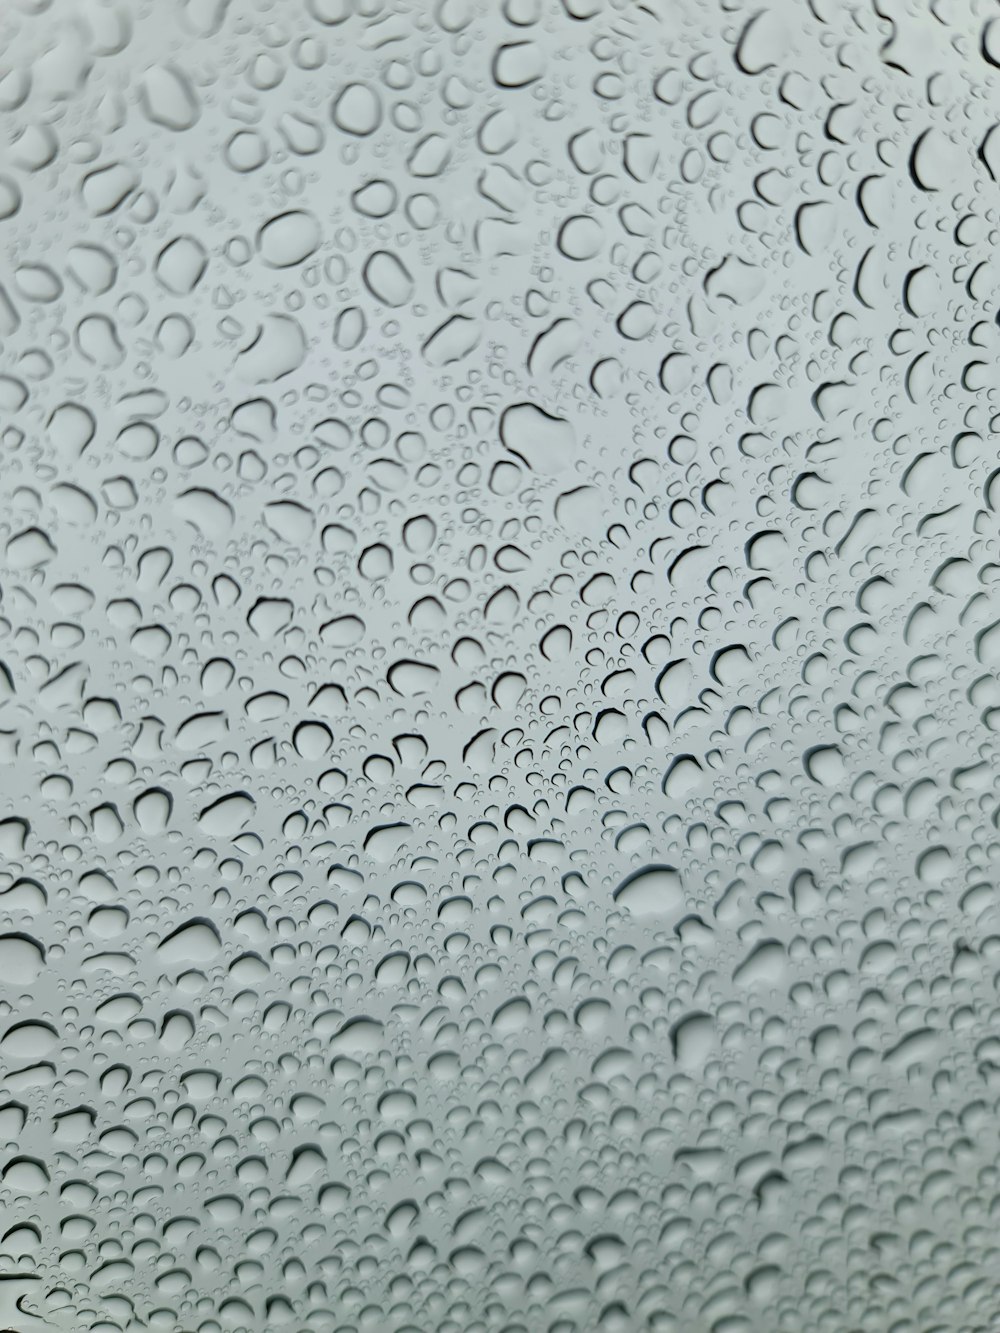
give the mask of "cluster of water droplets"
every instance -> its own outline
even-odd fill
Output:
[[[174,1333],[970,1333],[993,1328],[1000,1306],[998,781],[1000,476],[995,453],[1000,25],[993,0],[186,0],[7,0],[0,25],[0,1323],[15,1330]]]

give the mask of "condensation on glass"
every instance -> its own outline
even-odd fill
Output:
[[[1000,1328],[997,731],[1000,726],[1000,472],[995,441],[1000,143],[1000,12],[982,0],[5,0],[0,19],[0,1326],[30,1333],[985,1333]]]

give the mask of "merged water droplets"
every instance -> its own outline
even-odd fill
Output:
[[[984,3],[874,6],[552,0],[157,4],[23,3],[4,10],[0,427],[0,1327],[121,1333],[490,1333],[986,1330],[996,1318],[999,917],[996,909],[1000,470],[993,455],[1000,25]]]

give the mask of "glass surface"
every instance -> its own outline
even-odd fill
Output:
[[[976,1333],[1000,1329],[997,734],[1000,723],[1000,467],[996,453],[1000,10],[974,0],[3,0],[0,10],[0,1317],[16,1333]]]

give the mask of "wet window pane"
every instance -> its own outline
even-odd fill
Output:
[[[989,1333],[998,1319],[997,730],[1000,725],[996,390],[1000,18],[987,0],[154,0],[5,0],[0,29],[0,1327],[35,1333]]]

